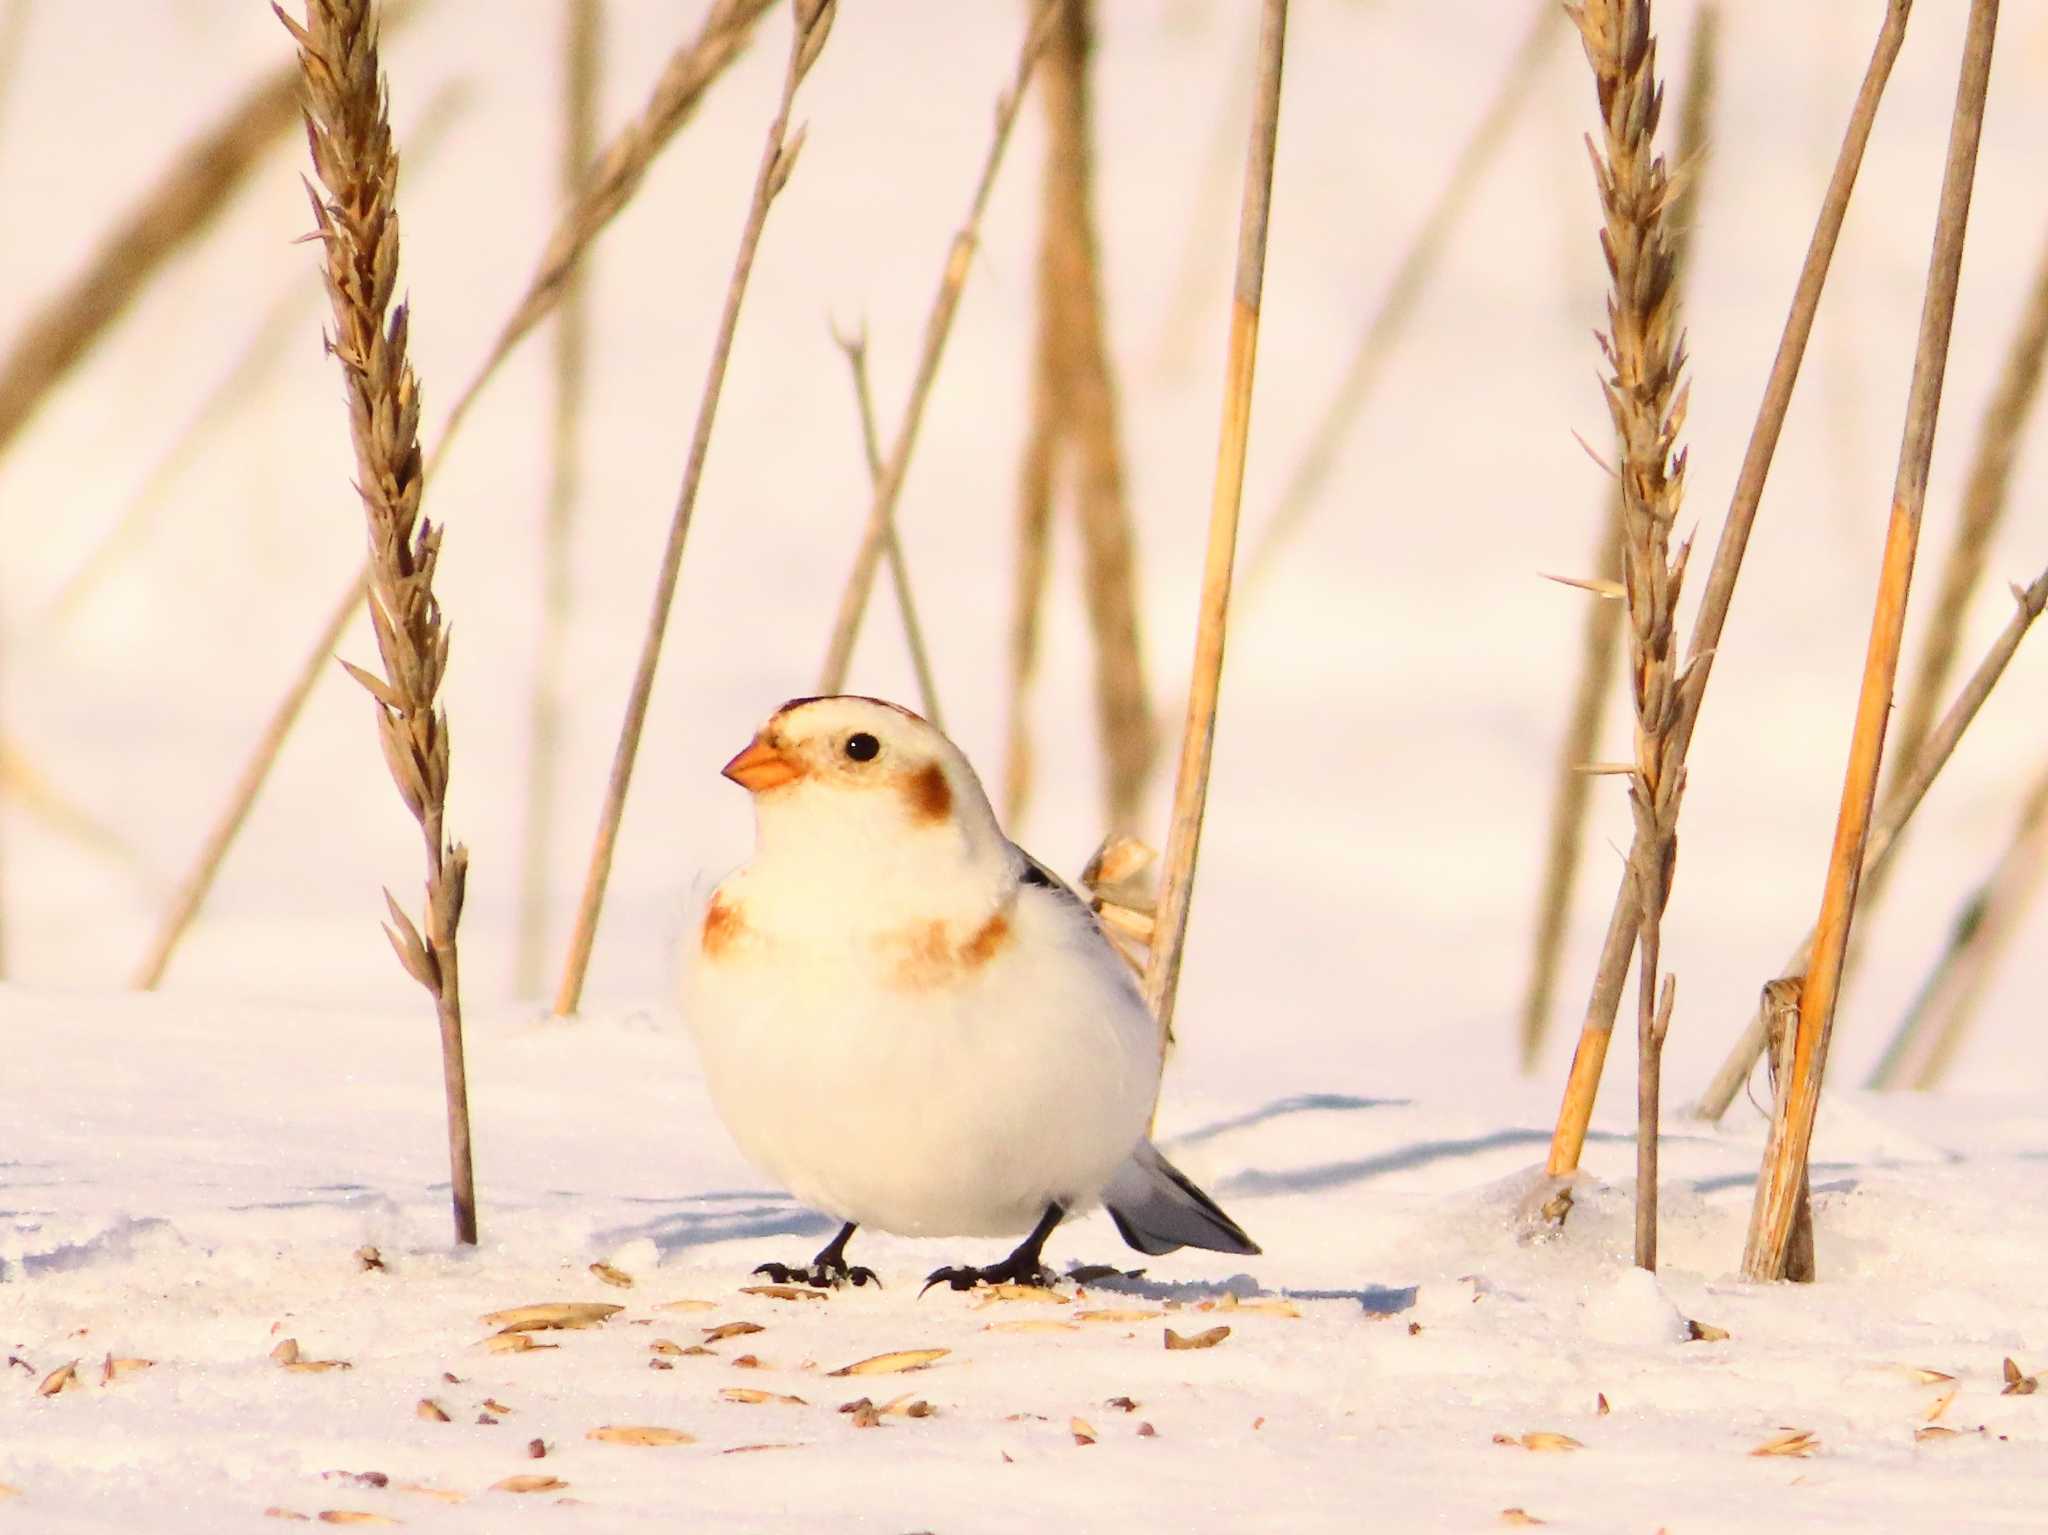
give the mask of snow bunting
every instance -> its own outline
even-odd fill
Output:
[[[1006,1261],[983,1268],[941,1267],[927,1283],[1048,1283],[1041,1248],[1064,1215],[1101,1202],[1130,1246],[1152,1255],[1187,1246],[1254,1255],[1261,1249],[1151,1145],[1146,1127],[1162,1064],[1154,1023],[1135,983],[1080,896],[1006,838],[965,756],[919,715],[878,700],[843,695],[788,702],[722,771],[754,796],[755,855],[714,891],[694,943],[684,1000],[715,1106],[744,1153],[800,1200],[846,1224],[808,1266],[763,1265],[757,1272],[822,1286],[874,1277],[845,1261],[846,1242],[861,1224],[912,1237],[1027,1235]]]

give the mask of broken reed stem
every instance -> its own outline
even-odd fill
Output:
[[[257,394],[283,355],[286,346],[299,338],[306,313],[322,293],[319,283],[295,272],[292,280],[279,291],[226,368],[144,476],[107,533],[80,564],[42,613],[42,627],[52,632],[71,622],[119,562],[141,541],[168,491],[245,402]],[[457,81],[442,85],[405,138],[409,170],[416,175],[427,164],[470,99],[468,83]]]
[[[1485,109],[1437,187],[1436,198],[1410,240],[1354,348],[1333,396],[1324,408],[1285,483],[1274,512],[1254,541],[1245,559],[1243,583],[1248,595],[1260,587],[1278,554],[1303,525],[1314,508],[1340,452],[1453,235],[1539,77],[1545,58],[1561,33],[1556,5],[1541,0],[1530,8],[1528,26]]]
[[[1784,1278],[1799,1189],[1806,1172],[1839,985],[1875,797],[1938,416],[1995,38],[1999,0],[1972,0],[1875,609],[1812,963],[1805,976],[1785,1110],[1765,1148],[1743,1260],[1743,1274],[1752,1281]]]
[[[1682,770],[1751,532],[1877,108],[1904,38],[1911,0],[1890,0],[1826,191],[1759,407],[1688,645],[1685,672],[1692,681],[1681,693],[1674,727],[1674,767]],[[1618,887],[1546,1165],[1552,1176],[1570,1175],[1579,1163],[1637,933],[1636,891],[1632,874],[1626,871]]]
[[[2048,607],[2048,569],[2029,588],[2013,588],[2017,609],[1935,728],[1910,770],[1883,802],[1872,827],[1865,852],[1863,878],[1866,883],[1884,874],[1899,837],[2003,674],[2031,625]],[[1717,1122],[1731,1105],[1766,1048],[1767,1020],[1760,1011],[1746,1026],[1692,1111],[1696,1117]],[[1804,974],[1808,966],[1817,936],[1811,928],[1781,970],[1788,976]]]
[[[1769,1070],[1773,1119],[1781,1123],[1788,1104],[1785,1088],[1790,1078],[1802,981],[1797,978],[1778,978],[1764,984],[1760,1001],[1760,1015],[1767,1020]],[[1810,1176],[1803,1170],[1787,1265],[1786,1279],[1799,1283],[1813,1283],[1816,1273],[1810,1197]]]
[[[899,534],[892,517],[888,531],[885,548],[905,638],[926,719],[943,733],[945,729],[935,682]],[[847,361],[856,405],[864,459],[872,488],[879,481],[883,468],[868,371],[865,334],[841,335],[835,331],[834,337]]]
[[[1603,595],[1587,606],[1578,679],[1559,758],[1544,876],[1540,889],[1531,976],[1524,998],[1520,1036],[1521,1069],[1532,1073],[1547,1031],[1580,862],[1593,777],[1581,769],[1597,757],[1600,723],[1614,675],[1624,608]],[[1719,6],[1709,0],[1695,14],[1677,144],[1677,193],[1671,209],[1670,225],[1675,281],[1683,292],[1713,102],[1719,31]],[[1618,481],[1610,485],[1596,535],[1594,573],[1600,582],[1621,583],[1622,492]]]
[[[578,1009],[670,609],[748,281],[772,202],[785,186],[802,148],[804,131],[787,132],[795,94],[825,45],[836,11],[836,0],[793,0],[791,42],[777,110],[766,136],[721,313],[639,657],[626,706],[568,952],[552,1010],[558,1016],[570,1016]]]
[[[2015,828],[1989,876],[1971,894],[1951,928],[1950,939],[1929,978],[1903,1020],[1867,1084],[1875,1089],[1926,1091],[1937,1086],[1954,1061],[1983,1000],[1984,992],[2048,874],[2048,774],[2043,774],[2030,789]]]
[[[1918,758],[1955,664],[1964,617],[1985,570],[1989,549],[2007,508],[2012,471],[2026,422],[2038,394],[2048,350],[2048,247],[2044,247],[2030,293],[2007,349],[1997,386],[1980,419],[1975,450],[1962,495],[1960,513],[1935,592],[1919,663],[1893,739],[1891,784],[1895,784]],[[1866,914],[1880,893],[1879,882],[1866,882],[1860,898]]]
[[[1063,0],[1040,0],[1033,12],[1010,84],[997,102],[994,131],[965,220],[953,237],[943,274],[927,318],[917,368],[882,475],[873,486],[869,514],[840,602],[820,673],[819,694],[828,695],[842,692],[876,569],[888,538],[925,406],[939,366],[979,238],[979,226],[1035,64],[1050,40],[1053,21]]]
[[[396,785],[422,831],[427,863],[424,938],[387,890],[388,936],[402,965],[434,998],[441,1037],[457,1242],[475,1245],[477,1229],[460,1006],[457,936],[466,880],[467,851],[443,834],[451,754],[446,719],[435,700],[448,664],[449,640],[433,585],[443,531],[419,514],[424,477],[418,440],[419,392],[408,357],[409,309],[396,295],[400,247],[395,207],[399,159],[392,144],[372,0],[307,0],[303,28],[276,9],[298,45],[312,167],[326,198],[308,186],[334,320],[327,348],[342,367],[356,458],[357,488],[368,523],[370,615],[384,676],[348,666],[376,702],[379,738]]]
[[[1090,0],[1069,0],[1061,9],[1039,76],[1048,129],[1038,282],[1039,321],[1034,364],[1034,416],[1026,446],[1019,525],[1021,539],[1041,541],[1049,530],[1054,470],[1063,463],[1075,470],[1086,607],[1094,640],[1096,721],[1102,747],[1105,818],[1113,830],[1134,827],[1158,742],[1147,699],[1139,636],[1133,539],[1120,452],[1115,384],[1108,355],[1098,240],[1092,209],[1093,128],[1088,76],[1093,27]],[[1013,647],[1009,758],[1025,768],[1010,784],[1010,814],[1021,815],[1031,756],[1026,698],[1043,593],[1043,546],[1020,550],[1019,564],[1036,578],[1018,586],[1017,598],[1034,606],[1013,616],[1013,634],[1026,634],[1030,643]]]
[[[263,77],[217,122],[189,142],[62,287],[25,321],[0,366],[0,452],[4,452],[44,399],[101,336],[109,330],[170,258],[211,223],[259,160],[297,120],[298,70],[288,66]]]
[[[1145,977],[1145,995],[1159,1027],[1162,1051],[1173,1041],[1173,1015],[1184,949],[1215,734],[1231,584],[1245,472],[1281,93],[1287,13],[1286,0],[1262,0],[1257,82],[1246,160],[1221,428],[1189,692],[1154,930]]]
[[[639,114],[621,130],[578,178],[577,191],[557,221],[526,288],[484,358],[451,406],[428,469],[437,469],[479,394],[511,352],[559,304],[569,279],[599,235],[632,199],[653,162],[694,113],[707,90],[744,50],[755,24],[775,0],[716,0],[695,36],[673,53]]]
[[[581,479],[579,436],[586,389],[589,330],[586,277],[580,263],[564,279],[554,320],[554,392],[550,444],[551,472],[541,538],[540,628],[529,719],[529,764],[522,833],[523,854],[515,936],[515,989],[520,997],[537,996],[543,984],[550,852],[554,841],[566,651],[574,593],[572,584],[573,532]],[[565,207],[575,204],[594,153],[600,80],[602,15],[600,0],[563,0],[561,140],[558,174]]]
[[[1662,103],[1649,0],[1590,0],[1566,11],[1578,26],[1595,81],[1602,126],[1599,146],[1589,143],[1604,221],[1601,244],[1611,282],[1607,333],[1598,339],[1610,372],[1602,385],[1619,446],[1623,581],[1627,603],[1631,694],[1637,725],[1629,798],[1636,829],[1628,870],[1638,911],[1639,1095],[1636,1259],[1643,1268],[1655,1267],[1659,1052],[1669,1021],[1670,982],[1661,983],[1666,1006],[1658,1008],[1660,924],[1672,883],[1684,770],[1676,759],[1673,729],[1686,681],[1673,664],[1675,613],[1689,546],[1671,550],[1671,531],[1683,500],[1686,454],[1677,444],[1688,404],[1670,217],[1674,188],[1654,145]]]

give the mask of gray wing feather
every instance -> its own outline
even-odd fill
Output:
[[[1101,1199],[1125,1241],[1139,1251],[1156,1256],[1186,1246],[1221,1252],[1257,1255],[1262,1250],[1214,1201],[1168,1162],[1149,1141],[1143,1141],[1112,1178]]]

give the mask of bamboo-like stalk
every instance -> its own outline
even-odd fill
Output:
[[[599,235],[631,200],[655,159],[694,114],[705,93],[744,50],[755,24],[775,0],[716,0],[694,37],[674,52],[640,112],[609,143],[578,181],[578,193],[558,220],[523,293],[486,354],[451,406],[429,468],[438,468],[458,430],[483,389],[509,355],[559,304],[569,278]]]
[[[299,339],[308,314],[322,294],[319,283],[297,272],[267,306],[228,365],[146,473],[104,537],[70,575],[43,612],[40,628],[51,634],[73,620],[106,577],[141,540],[171,487],[245,402],[260,392],[289,344]],[[469,82],[458,80],[441,86],[406,135],[408,171],[416,176],[429,163],[469,100]]]
[[[1528,25],[1482,114],[1438,185],[1435,200],[1404,250],[1385,291],[1355,345],[1336,390],[1324,408],[1285,483],[1275,509],[1247,551],[1242,582],[1248,595],[1262,585],[1280,551],[1299,531],[1313,509],[1353,425],[1373,391],[1446,248],[1539,77],[1547,55],[1562,35],[1555,4],[1541,0],[1530,9]]]
[[[2030,292],[2010,341],[1996,388],[1980,419],[1974,455],[1966,479],[1959,514],[1935,592],[1919,662],[1893,738],[1891,783],[1898,781],[1920,755],[1956,661],[1964,617],[1985,571],[1990,546],[2003,520],[2008,501],[2012,472],[2027,419],[2038,396],[2048,349],[2048,245],[2044,247]],[[1859,897],[1866,914],[1879,895],[1881,882],[1867,880]]]
[[[1851,115],[1805,258],[1716,549],[1688,647],[1685,671],[1690,684],[1679,691],[1679,711],[1673,727],[1676,768],[1682,769],[1751,532],[1861,161],[1882,95],[1904,39],[1911,0],[1888,0],[1885,17]],[[1562,1177],[1577,1170],[1635,941],[1638,922],[1633,877],[1626,871],[1618,888],[1563,1097],[1547,1163],[1549,1174]]]
[[[1864,857],[1896,672],[1944,377],[1997,24],[1999,0],[1972,0],[1873,623],[1814,952],[1802,989],[1797,1034],[1783,1111],[1765,1148],[1743,1259],[1744,1276],[1755,1281],[1784,1278],[1799,1191],[1804,1183],[1845,951]]]
[[[1617,477],[1622,502],[1623,578],[1627,607],[1631,694],[1637,723],[1629,797],[1636,831],[1628,872],[1635,891],[1641,971],[1638,982],[1639,1100],[1636,1262],[1655,1269],[1660,1046],[1669,1024],[1672,984],[1659,978],[1660,925],[1671,887],[1684,776],[1673,733],[1683,681],[1675,666],[1674,618],[1689,547],[1671,551],[1671,532],[1683,499],[1686,454],[1678,445],[1687,399],[1670,219],[1674,187],[1654,144],[1662,102],[1649,0],[1590,0],[1566,10],[1578,27],[1595,80],[1602,124],[1599,145],[1589,143],[1604,220],[1600,242],[1611,281],[1607,332],[1599,341],[1611,374],[1602,383],[1620,449]]]
[[[1984,992],[2048,875],[2048,774],[2043,774],[2030,789],[2015,827],[1991,872],[1964,903],[1933,971],[1904,1017],[1867,1084],[1874,1088],[1924,1091],[1936,1087],[1951,1066],[1983,1001]]]
[[[586,386],[589,331],[586,277],[580,262],[564,279],[554,320],[554,396],[551,423],[551,473],[541,539],[540,627],[529,721],[529,766],[522,835],[523,854],[515,942],[515,988],[521,997],[537,995],[543,984],[550,852],[554,839],[564,685],[564,658],[573,600],[572,538],[581,480],[579,440]],[[562,141],[558,175],[565,205],[572,205],[580,193],[595,148],[600,80],[602,11],[600,0],[563,0]]]
[[[2031,625],[2048,607],[2048,569],[2029,587],[2012,589],[2018,608],[1928,738],[1911,770],[1884,799],[1871,830],[1865,854],[1863,878],[1866,882],[1881,875],[1888,865],[1900,833],[1916,811],[2006,669]],[[1767,1046],[1767,1020],[1760,1011],[1746,1026],[1692,1111],[1697,1118],[1718,1122],[1735,1099]],[[1811,928],[1781,970],[1788,977],[1806,973],[1817,936]]]
[[[1074,469],[1083,555],[1083,588],[1094,640],[1097,730],[1102,744],[1105,815],[1113,829],[1134,825],[1158,742],[1147,699],[1140,647],[1133,542],[1119,446],[1115,386],[1108,356],[1097,234],[1092,211],[1092,117],[1088,76],[1093,27],[1091,0],[1070,0],[1061,8],[1039,77],[1048,128],[1038,287],[1039,322],[1034,363],[1033,421],[1027,438],[1019,520],[1019,600],[1033,606],[1013,616],[1012,678],[1009,759],[1024,768],[1009,783],[1009,814],[1013,820],[1023,813],[1031,754],[1026,696],[1035,652],[1055,467],[1064,463]]]
[[[298,70],[289,66],[272,72],[252,86],[219,120],[187,144],[64,284],[26,320],[0,366],[0,452],[4,452],[54,387],[122,315],[168,260],[212,222],[263,155],[284,136],[297,118]]]
[[[572,1015],[578,1008],[670,610],[748,280],[771,206],[792,172],[803,143],[803,130],[788,134],[795,92],[825,46],[836,11],[836,0],[793,0],[791,41],[778,107],[767,133],[722,310],[638,662],[628,698],[568,952],[552,1009],[558,1017]]]
[[[900,537],[892,518],[885,547],[906,644],[926,719],[943,732],[945,728],[935,681]],[[871,487],[878,483],[884,468],[867,367],[865,334],[841,335],[835,332],[835,339],[847,361],[854,395],[864,458]]]
[[[327,348],[342,366],[357,467],[357,488],[368,522],[370,614],[384,675],[348,667],[374,698],[380,743],[400,794],[421,828],[427,863],[424,937],[387,890],[388,936],[403,967],[433,996],[441,1036],[455,1227],[458,1243],[476,1244],[477,1227],[460,1003],[457,933],[464,897],[468,852],[443,832],[451,760],[447,722],[435,699],[448,664],[449,640],[433,585],[443,531],[419,514],[424,480],[418,437],[419,392],[408,354],[409,306],[395,303],[400,247],[396,206],[398,158],[392,143],[372,0],[307,0],[303,27],[276,9],[297,43],[313,169],[326,198],[309,189],[334,321]]]
[[[1583,631],[1580,669],[1558,762],[1544,875],[1540,885],[1531,974],[1524,997],[1520,1035],[1521,1068],[1532,1073],[1547,1030],[1582,851],[1593,776],[1580,770],[1597,756],[1600,721],[1615,674],[1624,608],[1607,599],[1589,604]],[[1670,215],[1672,260],[1679,290],[1683,290],[1713,103],[1719,31],[1719,6],[1708,0],[1695,13],[1678,137],[1676,192]],[[1618,587],[1621,579],[1622,508],[1619,481],[1610,487],[1599,524],[1593,562],[1597,582]]]
[[[841,693],[876,570],[889,537],[926,402],[932,388],[979,239],[979,226],[1035,64],[1049,42],[1056,13],[1064,0],[1039,0],[1028,24],[1011,83],[998,100],[994,131],[965,219],[952,238],[945,267],[926,322],[917,367],[882,476],[873,487],[868,517],[839,605],[820,671],[819,693]]]
[[[1185,726],[1182,737],[1161,886],[1145,978],[1145,995],[1159,1027],[1162,1051],[1173,1041],[1173,1017],[1186,940],[1216,726],[1232,577],[1247,452],[1280,106],[1287,16],[1287,0],[1262,0],[1257,83],[1247,152],[1221,427]]]

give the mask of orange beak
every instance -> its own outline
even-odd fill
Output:
[[[722,770],[722,775],[755,794],[785,785],[802,776],[801,767],[762,737],[758,737],[728,762]]]

